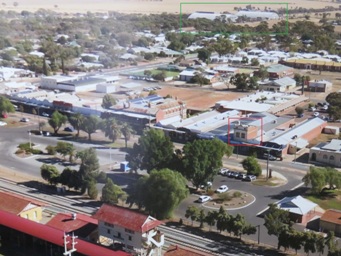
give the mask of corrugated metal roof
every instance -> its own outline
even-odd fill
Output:
[[[331,151],[341,151],[341,140],[336,139],[332,139],[331,142],[323,146],[321,149]]]
[[[101,221],[112,224],[132,230],[138,232],[144,233],[162,224],[162,222],[152,217],[136,212],[132,210],[117,206],[112,206],[105,204],[103,204],[93,217]]]
[[[323,221],[332,223],[336,224],[341,225],[341,211],[333,209],[329,209],[321,216],[320,220]]]
[[[300,196],[295,196],[297,197],[286,197],[281,200],[277,203],[278,207],[284,210],[288,210],[289,212],[294,213],[300,215],[304,215],[306,214],[317,206],[318,205]]]
[[[63,238],[64,232],[48,226],[16,216],[17,215],[0,210],[0,225],[2,225],[29,235],[35,237],[62,247],[64,242]],[[128,256],[131,255],[122,251],[115,251],[111,250],[99,245],[91,243],[87,241],[78,238],[76,239],[77,243],[76,247],[78,252],[90,256]]]
[[[308,120],[305,122],[299,125],[292,128],[283,134],[272,140],[271,141],[271,142],[276,143],[280,145],[286,145],[293,141],[295,136],[298,136],[295,138],[298,138],[317,127],[326,123],[325,121],[317,117]]]

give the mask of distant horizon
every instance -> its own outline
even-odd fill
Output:
[[[43,9],[60,13],[85,13],[89,12],[94,13],[107,13],[111,11],[123,13],[160,14],[164,12],[167,13],[180,14],[180,3],[184,3],[188,1],[176,0],[165,0],[161,1],[149,0],[101,0],[97,1],[91,0],[72,0],[68,1],[64,0],[47,0],[43,1],[39,0],[18,0],[13,2],[2,2],[0,9],[4,11],[14,11],[19,12],[24,11],[35,12],[41,9]],[[182,10],[183,13],[191,13],[207,7],[207,12],[219,12],[223,11],[221,5],[225,3],[224,11],[233,11],[234,7],[240,7],[248,5],[257,5],[262,10],[271,3],[272,6],[278,2],[279,6],[282,1],[269,1],[264,0],[254,1],[245,1],[247,0],[233,1],[241,4],[233,4],[230,2],[221,2],[206,0],[197,0],[188,6],[186,6],[186,10]],[[326,6],[331,6],[338,7],[340,3],[334,2],[326,2],[310,0],[303,0],[299,1],[293,0],[286,0],[290,9],[298,7],[309,8],[322,8]],[[204,8],[197,8],[199,6],[203,7],[203,3],[207,3]],[[210,5],[209,2],[216,3]],[[13,4],[17,2],[17,6]]]

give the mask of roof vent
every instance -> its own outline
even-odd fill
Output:
[[[72,213],[72,220],[76,220],[77,214],[76,213]]]

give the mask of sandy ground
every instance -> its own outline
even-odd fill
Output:
[[[20,11],[25,10],[33,12],[39,9],[44,9],[59,12],[75,13],[98,12],[116,11],[130,13],[160,13],[165,12],[176,13],[180,13],[180,5],[183,13],[189,13],[195,11],[216,11],[218,12],[229,11],[233,12],[235,6],[245,7],[246,3],[251,1],[245,0],[233,1],[242,4],[231,4],[231,2],[225,1],[220,1],[198,0],[194,1],[172,0],[165,0],[161,1],[153,0],[102,0],[98,1],[92,0],[74,0],[70,1],[62,0],[47,0],[43,1],[39,0],[20,0],[12,1],[4,0],[0,6],[0,10],[11,10]],[[288,3],[288,8],[305,7],[319,8],[327,6],[333,6],[337,7],[339,4],[331,1],[303,0],[298,1],[292,0],[282,1]],[[263,10],[265,6],[275,9],[286,5],[281,4],[262,4],[262,2],[271,2],[267,0],[258,0],[252,5]],[[221,2],[225,4],[200,4],[200,2]],[[189,2],[192,4],[187,4],[184,2]],[[17,3],[16,7],[13,3]],[[273,3],[277,1],[272,1]]]

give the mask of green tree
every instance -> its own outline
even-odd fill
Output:
[[[314,232],[309,231],[304,233],[304,247],[303,247],[305,254],[306,252],[308,256],[310,252],[313,253],[317,252],[316,251],[316,246],[318,238],[317,234]]]
[[[45,180],[49,182],[49,184],[57,184],[58,182],[59,175],[60,175],[58,170],[55,166],[51,165],[43,164],[40,169],[41,173],[41,177]]]
[[[261,80],[262,81],[263,81],[268,78],[269,78],[269,74],[266,67],[263,65],[261,65],[256,73],[256,76],[260,78]]]
[[[205,48],[201,48],[197,51],[198,53],[198,59],[203,61],[205,62],[209,60],[211,55],[211,51],[209,49]]]
[[[303,114],[304,110],[302,107],[298,106],[295,108],[295,109],[297,116],[301,116]]]
[[[112,106],[116,105],[117,103],[116,99],[111,95],[109,94],[105,94],[102,101],[102,106],[104,109],[108,109]]]
[[[135,134],[135,132],[132,128],[128,123],[122,123],[121,128],[121,134],[123,135],[125,142],[125,146],[127,149],[127,145],[128,141],[132,138],[130,137]]]
[[[100,127],[100,129],[104,132],[105,136],[109,138],[112,142],[114,142],[121,137],[121,127],[118,123],[114,118],[106,118],[105,120],[101,122]]]
[[[257,176],[261,175],[262,171],[261,167],[257,160],[254,156],[250,156],[246,158],[241,162],[244,169],[245,170],[247,171],[247,174],[249,174]]]
[[[200,212],[199,208],[198,208],[195,206],[192,205],[188,207],[186,211],[185,216],[187,219],[190,218],[192,223],[191,225],[193,226],[193,222],[197,220],[199,216]]]
[[[159,170],[152,170],[149,177],[147,179],[143,191],[139,192],[144,194],[144,203],[146,210],[157,218],[162,219],[171,217],[174,209],[180,204],[182,200],[186,198],[188,194],[188,190],[186,186],[186,180],[180,173],[167,169],[163,169]]]
[[[96,183],[94,179],[92,179],[87,183],[87,187],[88,195],[91,199],[97,199],[98,195],[98,191],[96,185]]]
[[[67,117],[59,112],[58,111],[54,111],[51,117],[48,121],[49,125],[54,129],[54,133],[57,134],[62,125],[66,123],[67,119]]]
[[[336,250],[337,252],[337,245],[335,235],[333,231],[329,231],[327,234],[326,238],[325,239],[325,244],[328,249],[329,252],[334,253]]]
[[[224,206],[221,206],[218,212],[217,221],[216,226],[220,233],[225,230],[226,230],[228,222],[231,217],[225,210],[223,207]]]
[[[183,148],[183,170],[178,170],[183,173],[186,178],[191,181],[197,189],[201,184],[205,184],[209,181],[212,180],[215,175],[217,175],[219,169],[222,165],[222,157],[227,153],[227,145],[217,138],[212,140],[196,140],[190,143],[185,144]]]
[[[244,73],[238,73],[230,78],[230,83],[234,85],[235,85],[238,90],[242,90],[243,91],[248,90],[248,75],[247,75]]]
[[[79,137],[80,130],[85,118],[85,116],[80,113],[77,113],[70,115],[68,118],[69,123],[73,126],[73,128],[77,130],[76,138],[77,137]]]
[[[72,164],[73,160],[73,158],[75,154],[75,150],[76,150],[73,144],[71,143],[59,141],[58,143],[57,141],[57,146],[55,148],[56,152],[60,154],[65,158],[68,154],[69,156],[69,160]]]
[[[102,195],[101,200],[102,202],[110,205],[114,205],[118,203],[120,199],[124,199],[126,197],[126,193],[118,186],[114,184],[112,180],[109,178],[107,178],[106,183],[102,190]]]
[[[322,190],[326,184],[326,172],[324,168],[320,168],[311,166],[309,170],[306,174],[302,179],[306,186],[311,185],[311,189],[312,193],[317,194],[321,193]]]
[[[6,97],[2,96],[0,96],[0,113],[11,113],[15,112],[15,109],[13,105]]]
[[[197,74],[191,78],[190,83],[193,83],[201,85],[199,86],[206,85],[207,85],[211,83],[209,79],[205,78],[202,74]]]
[[[100,125],[100,120],[97,116],[91,115],[86,117],[85,117],[81,125],[81,130],[82,130],[88,134],[88,140],[91,141],[91,134],[96,132],[97,128],[98,130]]]
[[[328,112],[329,116],[335,120],[337,120],[341,119],[341,92],[332,92],[326,97],[326,101],[330,104],[328,110]]]
[[[81,162],[79,170],[79,179],[81,184],[82,192],[84,193],[89,183],[96,178],[99,172],[99,162],[97,157],[96,150],[92,148],[88,148],[77,153],[77,159],[78,157],[81,161]]]
[[[251,66],[258,66],[260,64],[258,59],[256,58],[252,58],[251,61]]]
[[[206,219],[206,215],[204,209],[201,209],[199,213],[197,221],[198,220],[200,224],[200,226],[198,227],[202,228],[204,227],[204,223]]]
[[[289,227],[290,229],[291,225],[289,216],[289,212],[278,208],[276,204],[270,204],[265,216],[264,217],[264,221],[265,221],[264,225],[267,229],[269,235],[274,235],[279,238],[281,232]],[[282,245],[280,240],[278,240],[278,241],[278,246]]]
[[[219,57],[229,54],[230,54],[235,52],[235,48],[233,44],[229,39],[227,39],[220,37],[217,42],[213,45],[213,49],[218,53]]]
[[[206,215],[205,222],[209,225],[210,229],[209,227],[210,231],[211,231],[212,226],[214,226],[216,222],[218,216],[218,212],[216,211],[209,211]]]
[[[47,59],[43,58],[43,74],[46,76],[50,76],[50,71],[48,66],[46,62],[46,60]]]
[[[134,170],[145,169],[149,172],[153,169],[160,169],[168,167],[173,158],[174,146],[169,137],[165,135],[163,131],[155,129],[151,129],[149,130],[145,130],[143,134],[139,139],[137,144],[135,143],[133,148],[126,157],[126,159],[129,163],[129,166]]]

